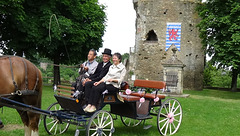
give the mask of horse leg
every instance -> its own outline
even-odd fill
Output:
[[[39,136],[38,127],[40,119],[40,115],[35,113],[23,111],[18,110],[19,114],[21,117],[22,121],[24,125],[25,132],[25,136]]]
[[[25,132],[25,136],[31,136],[31,131],[29,127],[29,120],[28,115],[26,111],[17,110],[21,118],[24,125]]]
[[[0,118],[0,129],[4,127],[2,120]]]
[[[25,125],[24,126],[25,132],[25,136],[31,136],[31,129]]]
[[[31,132],[31,136],[39,136],[38,127],[39,127],[40,115],[35,113],[29,112],[28,113],[29,123],[29,127]]]

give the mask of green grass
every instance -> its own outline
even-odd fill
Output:
[[[191,96],[187,98],[177,98],[180,102],[182,106],[183,110],[183,120],[178,132],[174,135],[179,136],[226,136],[230,136],[239,135],[240,129],[240,110],[239,106],[240,102],[240,92],[232,92],[213,90],[205,90],[201,91],[183,91]],[[157,120],[155,116],[154,118],[146,121],[146,124],[150,124],[154,126],[147,130],[143,130],[143,126],[142,124],[134,128],[129,128],[124,126],[119,118],[114,121],[115,132],[114,135],[117,136],[149,136],[149,135],[153,136],[160,135],[157,128]],[[16,110],[5,107],[3,109],[3,113],[0,113],[0,117],[3,121],[5,125],[12,124],[18,124],[22,125],[20,118]],[[56,101],[53,96],[54,92],[53,92],[51,87],[44,87],[43,91],[42,104],[42,109],[46,109],[51,104]],[[23,129],[10,130],[10,131],[2,129],[4,130],[0,130],[0,136],[21,136],[25,134]],[[68,131],[61,135],[63,136],[72,136],[75,132],[76,126],[71,125]],[[39,130],[40,136],[49,136],[45,130],[41,121]],[[85,132],[81,132],[80,135],[85,135]],[[109,108],[108,106],[103,109],[108,110]]]

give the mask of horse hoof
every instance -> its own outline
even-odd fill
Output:
[[[0,124],[0,129],[4,127],[4,125],[2,124]]]

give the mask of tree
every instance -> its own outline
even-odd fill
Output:
[[[106,16],[104,12],[104,5],[99,5],[97,0],[27,0],[23,0],[20,4],[23,8],[22,18],[17,20],[16,17],[12,16],[17,10],[10,11],[8,15],[0,13],[0,16],[7,19],[2,20],[1,30],[6,30],[0,32],[1,49],[3,49],[4,54],[15,54],[21,56],[24,51],[27,58],[33,59],[35,54],[38,53],[42,57],[46,57],[53,61],[55,65],[62,64],[75,64],[86,58],[88,51],[92,48],[98,50],[102,45],[102,39],[105,29],[105,22]],[[59,85],[60,78],[59,67],[54,65],[54,83]],[[3,5],[6,7],[6,5],[11,6],[9,0],[4,0],[7,4]],[[8,19],[13,17],[15,19]]]
[[[207,2],[203,4],[199,5],[197,9],[199,14],[202,19],[198,25],[200,32],[200,37],[202,38],[202,42],[206,49],[206,53],[208,53],[212,57],[211,61],[219,64],[219,66],[226,67],[232,66],[232,83],[231,87],[234,92],[237,86],[237,78],[239,73],[240,67],[240,15],[239,17],[240,11],[240,1],[232,0],[207,0]]]

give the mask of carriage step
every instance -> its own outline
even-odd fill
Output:
[[[142,128],[145,129],[145,130],[151,128],[153,126],[151,125],[147,125]]]
[[[138,114],[137,113],[138,117],[135,119],[140,120],[152,119],[152,116],[148,115],[149,116]]]

